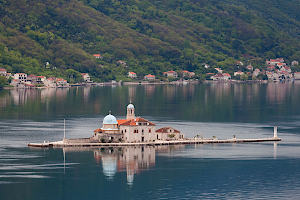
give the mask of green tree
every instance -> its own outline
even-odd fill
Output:
[[[7,77],[1,76],[0,76],[0,89],[1,89],[8,84],[8,82],[6,78]]]

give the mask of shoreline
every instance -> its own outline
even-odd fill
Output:
[[[50,148],[55,147],[59,148],[66,147],[109,147],[136,146],[152,146],[171,145],[175,145],[196,144],[204,144],[225,143],[249,143],[268,142],[272,142],[281,141],[281,138],[275,137],[271,137],[273,138],[269,138],[239,139],[234,138],[230,139],[190,139],[171,141],[163,141],[147,142],[125,143],[74,143],[64,142],[64,140],[55,142],[51,142],[37,143],[29,143],[28,146],[29,147]]]
[[[107,86],[126,86],[147,85],[187,85],[191,84],[212,83],[220,83],[241,84],[256,84],[281,83],[289,83],[300,82],[300,80],[289,81],[283,82],[277,82],[265,80],[245,80],[247,81],[235,80],[222,81],[204,80],[203,81],[197,80],[190,80],[188,81],[175,81],[169,82],[163,81],[155,82],[143,81],[123,82],[107,82],[88,84],[75,84],[65,87],[48,87],[44,86],[42,87],[16,87],[6,86],[2,88],[2,90],[23,89],[44,89],[57,88],[61,88],[84,87]]]

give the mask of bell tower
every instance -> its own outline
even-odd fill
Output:
[[[127,107],[127,115],[126,119],[128,120],[133,119],[135,119],[135,110],[134,105],[130,103]]]

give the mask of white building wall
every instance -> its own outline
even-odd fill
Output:
[[[127,142],[142,142],[142,137],[144,137],[144,142],[148,142],[153,141],[156,139],[155,126],[120,126],[120,130],[124,135],[124,141]],[[135,130],[137,130],[137,133],[135,133]]]

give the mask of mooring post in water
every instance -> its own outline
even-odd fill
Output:
[[[272,137],[277,138],[278,138],[277,131],[277,126],[274,126],[274,136]]]
[[[63,140],[64,142],[66,138],[66,134],[65,123],[65,118],[64,120],[64,136]]]

